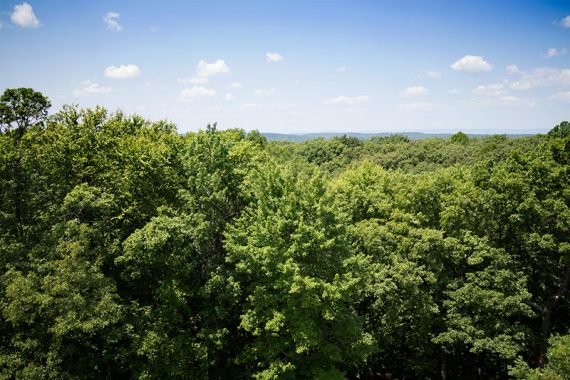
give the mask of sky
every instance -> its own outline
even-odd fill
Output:
[[[108,1],[104,0],[80,1],[0,1],[0,92],[7,88],[32,87],[50,98],[54,113],[67,103],[89,108],[98,105],[155,120],[165,119],[176,123],[179,132],[195,131],[217,121],[219,129],[234,128],[282,133],[340,132],[407,132],[544,133],[563,120],[570,120],[570,1],[481,0],[413,1],[361,1],[357,0],[285,1]]]

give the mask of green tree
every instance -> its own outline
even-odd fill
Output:
[[[373,348],[373,338],[362,330],[362,322],[352,306],[359,297],[361,289],[359,257],[351,255],[344,226],[337,217],[337,210],[331,207],[323,179],[319,176],[295,167],[282,168],[270,164],[253,173],[252,188],[255,201],[226,233],[226,248],[237,272],[236,277],[244,294],[240,328],[248,335],[248,342],[238,360],[250,368],[256,378],[264,379],[283,378],[343,378],[345,373],[364,360]]]
[[[554,127],[548,132],[548,136],[555,137],[566,137],[570,135],[570,123],[567,121],[562,121],[562,122]]]
[[[134,232],[124,241],[123,250],[114,262],[120,268],[123,287],[128,293],[124,296],[132,303],[129,309],[132,316],[132,372],[142,378],[216,378],[239,377],[241,370],[235,366],[234,360],[240,348],[237,326],[239,322],[239,289],[233,278],[233,271],[226,261],[227,255],[223,245],[223,233],[249,202],[248,190],[245,182],[249,172],[256,168],[259,151],[258,141],[250,141],[241,130],[217,131],[214,125],[188,137],[187,144],[181,153],[185,179],[176,201],[169,207],[165,207],[142,228]]]
[[[461,198],[474,188],[467,171],[450,168],[427,175],[406,175],[396,172],[388,172],[370,163],[365,163],[340,175],[335,184],[335,200],[353,221],[350,230],[356,251],[365,253],[370,262],[367,277],[367,297],[362,306],[379,345],[380,353],[369,363],[371,371],[379,371],[405,377],[432,377],[441,358],[442,371],[456,377],[464,377],[478,367],[487,376],[498,376],[506,373],[507,366],[522,350],[526,336],[521,321],[531,313],[526,303],[530,297],[525,288],[525,277],[512,269],[512,258],[502,250],[494,249],[485,238],[480,238],[458,228],[454,230],[449,227],[448,199]]]
[[[0,311],[3,319],[7,322],[10,338],[0,350],[0,376],[10,378],[98,378],[118,375],[117,370],[120,366],[120,344],[123,334],[120,325],[123,313],[114,283],[102,273],[99,251],[105,246],[106,237],[104,220],[113,206],[113,198],[99,189],[81,185],[69,193],[59,211],[58,223],[54,225],[53,232],[36,249],[37,258],[25,269],[10,268],[1,280],[4,288]]]
[[[15,89],[6,89],[0,98],[0,132],[10,132],[15,129],[20,138],[27,129],[42,122],[46,119],[48,110],[51,105],[49,99],[42,94],[30,88],[19,88]]]
[[[465,144],[467,144],[469,141],[469,137],[463,132],[459,131],[450,137],[450,141],[454,143]]]
[[[510,374],[518,379],[535,380],[566,380],[570,379],[570,334],[564,335],[557,335],[550,338],[549,343],[549,347],[546,355],[548,360],[548,362],[543,369],[530,369],[524,361],[520,360],[518,361],[517,366],[512,369]]]
[[[568,328],[568,304],[565,296],[568,292],[570,279],[569,243],[570,229],[570,201],[567,189],[570,182],[568,167],[568,154],[564,152],[565,143],[557,139],[541,144],[534,152],[524,154],[514,151],[506,161],[495,166],[490,162],[478,165],[473,178],[475,186],[467,193],[450,200],[446,214],[445,228],[449,230],[468,230],[477,235],[486,238],[491,246],[505,250],[512,259],[512,268],[527,277],[527,289],[533,295],[526,303],[533,308],[537,318],[530,324],[534,337],[530,342],[538,342],[531,346],[539,365],[543,366],[546,362],[545,354],[551,331],[559,332]]]
[[[51,104],[48,98],[30,88],[19,88],[17,89],[6,89],[0,97],[0,172],[1,176],[0,183],[0,218],[7,227],[3,232],[8,233],[19,240],[23,240],[26,221],[26,215],[29,211],[26,204],[28,196],[27,191],[29,179],[29,173],[24,167],[25,147],[21,147],[22,141],[27,130],[44,122]],[[11,239],[6,234],[0,234],[0,239]],[[4,241],[11,246],[15,242]]]

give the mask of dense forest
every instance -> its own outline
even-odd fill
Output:
[[[179,134],[172,123],[148,121],[136,115],[67,106],[49,116],[50,101],[38,91],[7,88],[0,99],[0,379],[178,379],[505,379],[570,379],[570,123],[564,121],[544,135],[512,139],[502,135],[472,138],[460,132],[447,139],[411,140],[403,136],[377,137],[364,141],[349,136],[303,142],[269,142],[257,131],[217,130],[214,124],[196,133]]]

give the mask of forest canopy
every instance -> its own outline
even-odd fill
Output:
[[[258,131],[219,130],[213,124],[198,132],[180,135],[173,124],[99,108],[85,109],[67,105],[48,117],[49,99],[32,89],[7,89],[0,100],[0,378],[67,379],[132,378],[255,379],[375,379],[433,378],[452,379],[569,379],[570,367],[570,126],[563,121],[547,134],[514,139],[501,135],[473,138],[460,131],[448,139],[435,138],[413,141],[403,136],[379,137],[364,141],[348,136],[297,142],[268,142]]]

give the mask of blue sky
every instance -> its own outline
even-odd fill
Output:
[[[320,132],[396,132],[400,131],[498,133],[543,133],[561,121],[570,119],[570,1],[355,1],[62,1],[0,1],[0,88],[33,87],[51,98],[54,111],[71,102],[87,108],[98,105],[154,119],[168,119],[176,123],[180,132],[196,130],[216,121],[219,127],[287,133]]]

